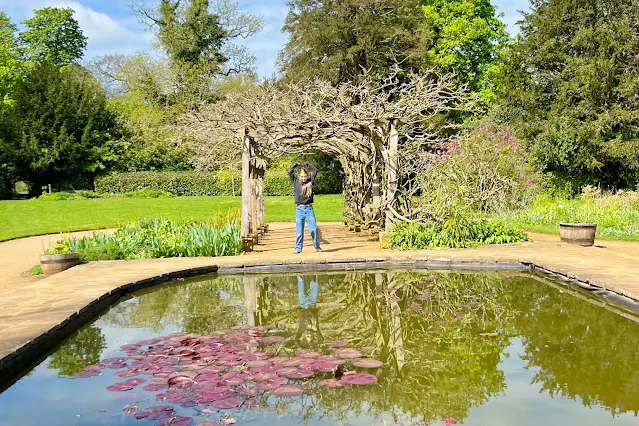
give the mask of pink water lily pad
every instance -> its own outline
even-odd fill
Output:
[[[331,344],[332,347],[337,348],[341,348],[346,346],[350,343],[348,341],[344,340],[336,340],[338,341],[333,341]]]
[[[74,378],[88,378],[95,377],[101,375],[101,371],[97,370],[84,370],[73,375]]]
[[[327,379],[319,382],[319,385],[322,386],[331,388],[335,388],[344,387],[345,385],[342,381],[335,379]]]
[[[289,397],[301,395],[305,390],[304,386],[296,385],[284,385],[277,388],[272,393],[277,396],[285,396]]]
[[[212,402],[211,405],[212,406],[219,409],[228,409],[235,408],[239,407],[242,403],[241,399],[230,397],[232,398],[226,398],[217,400]]]
[[[147,420],[159,420],[168,418],[173,417],[174,411],[172,410],[170,411],[158,411],[149,413],[146,417]]]
[[[285,377],[287,377],[291,379],[298,379],[309,378],[314,376],[314,372],[309,370],[298,370],[300,371],[293,372],[285,375]]]
[[[346,384],[357,385],[366,385],[371,384],[377,382],[377,377],[373,375],[366,373],[358,373],[351,375],[342,377],[341,381]]]
[[[280,336],[269,336],[267,337],[262,337],[260,341],[267,344],[280,343],[280,342],[284,341],[284,337]]]
[[[344,349],[340,349],[336,350],[335,354],[340,358],[345,359],[351,359],[358,358],[362,356],[362,353],[358,350],[351,348],[342,348]]]
[[[442,421],[443,423],[448,424],[457,424],[457,420],[456,420],[453,418],[443,418]]]
[[[148,384],[143,387],[144,392],[145,391],[152,392],[156,392],[161,391],[167,389],[168,385],[164,384]]]
[[[117,392],[124,392],[132,390],[135,387],[131,385],[119,384],[115,384],[113,385],[105,387],[108,391]]]
[[[124,370],[122,371],[120,371],[114,374],[114,377],[123,378],[133,377],[136,376],[140,375],[140,371]]]
[[[297,355],[302,358],[317,358],[321,356],[321,354],[320,353],[309,350],[302,349],[297,351]]]
[[[373,359],[361,359],[356,361],[352,364],[356,367],[365,368],[378,368],[382,366],[383,364],[381,361]]]
[[[168,382],[169,387],[172,387],[184,389],[193,387],[196,383],[194,379],[186,376],[180,375],[181,376],[176,376],[169,379]]]
[[[187,426],[191,424],[193,420],[189,417],[180,417],[178,416],[160,420],[155,423],[154,426]]]

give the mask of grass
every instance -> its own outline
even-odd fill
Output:
[[[180,221],[192,220],[204,221],[218,214],[230,213],[241,208],[241,197],[220,196],[218,197],[184,197],[144,199],[126,198],[77,200],[40,202],[36,200],[22,201],[0,201],[0,241],[28,236],[118,227],[136,221],[141,218],[164,218]],[[266,197],[266,222],[295,222],[295,208],[292,197]],[[315,196],[315,211],[319,221],[343,221],[344,200],[342,195]]]
[[[639,241],[639,192],[626,192],[613,195],[599,195],[583,196],[573,199],[554,198],[544,195],[540,196],[524,209],[505,213],[496,217],[511,225],[518,227],[527,231],[548,234],[559,234],[559,222],[576,223],[594,222],[598,225],[597,238],[603,240],[614,240]]]

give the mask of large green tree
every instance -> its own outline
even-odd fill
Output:
[[[26,79],[20,82],[15,93],[15,100],[10,112],[10,120],[13,124],[13,135],[8,139],[15,153],[14,164],[20,178],[31,184],[31,195],[39,195],[43,185],[65,182],[71,179],[90,179],[104,168],[105,147],[108,142],[119,137],[114,114],[108,108],[104,91],[90,74],[77,65],[69,65],[61,68],[57,65],[48,61],[44,61],[35,65]]]
[[[468,85],[470,90],[480,93],[487,103],[492,100],[492,91],[489,77],[491,68],[496,61],[499,50],[508,39],[506,26],[499,18],[496,13],[496,8],[490,0],[424,0],[423,12],[434,33],[434,38],[431,50],[435,63],[445,71],[455,73],[460,83]]]
[[[429,50],[431,46],[432,34],[421,11],[422,0],[292,0],[283,30],[289,34],[289,40],[279,56],[279,68],[286,78],[294,80],[317,77],[325,78],[335,83],[355,80],[367,70],[380,79],[389,74],[393,65],[399,63],[404,70],[418,70],[429,64]]]
[[[69,8],[58,8],[48,7],[34,11],[34,16],[24,21],[25,30],[20,35],[26,59],[33,62],[47,60],[59,65],[64,65],[76,62],[83,56],[87,43],[87,39],[83,34],[78,23],[73,17],[73,10]]]
[[[571,181],[574,189],[588,182],[613,187],[633,187],[639,179],[639,51],[639,0],[532,0],[532,11],[524,15],[521,25],[521,35],[506,52],[497,80],[499,104],[494,113],[503,120],[511,122],[521,134],[528,139],[535,156],[541,166],[561,179]]]

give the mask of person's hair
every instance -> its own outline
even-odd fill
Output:
[[[302,191],[305,197],[310,198],[312,194],[313,190],[313,188],[311,180],[309,179],[306,183],[302,185]],[[300,174],[303,172],[308,176],[310,177],[309,173],[307,172],[305,168],[300,168],[299,173]]]

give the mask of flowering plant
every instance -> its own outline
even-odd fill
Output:
[[[523,143],[515,138],[508,127],[498,128],[495,124],[477,129],[471,133],[460,136],[437,154],[424,175],[424,201],[451,210],[466,209],[484,211],[493,211],[520,206],[524,198],[535,187],[536,173],[528,162]]]
[[[59,242],[55,244],[55,246],[45,251],[45,254],[51,255],[60,254],[67,254],[71,251],[70,250],[68,246],[60,242]]]

